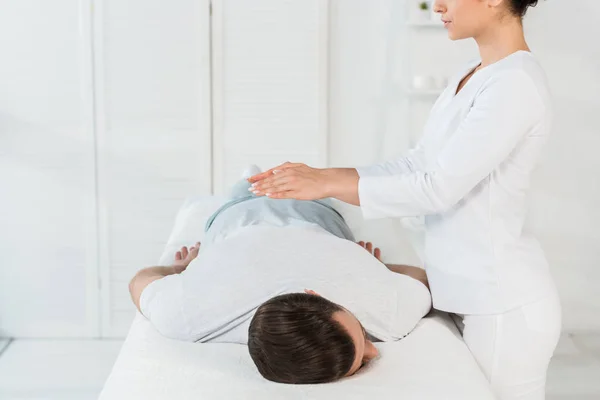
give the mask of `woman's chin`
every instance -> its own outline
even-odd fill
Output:
[[[465,39],[470,36],[461,35],[451,30],[448,30],[448,38],[453,41],[455,41]]]

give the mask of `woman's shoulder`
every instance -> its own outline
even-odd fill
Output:
[[[526,109],[530,122],[551,121],[553,112],[552,99],[545,72],[534,56],[520,53],[518,57],[513,57],[509,62],[503,63],[488,71],[474,99],[474,104],[478,103],[487,108],[502,109],[506,114],[509,110],[518,113]]]
[[[536,90],[541,97],[547,97],[548,87],[547,77],[543,68],[537,59],[531,52],[521,51],[491,66],[486,82],[487,85],[499,85],[513,87],[520,92],[528,90]]]
[[[530,109],[537,109],[543,114],[551,110],[551,96],[548,81],[545,72],[535,57],[524,52],[517,57],[511,57],[511,59],[493,66],[495,68],[490,68],[485,75],[478,92],[477,97],[483,94],[490,94],[486,97],[502,99],[503,98],[510,99],[510,102],[516,104],[527,103]]]

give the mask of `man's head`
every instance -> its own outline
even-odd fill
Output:
[[[270,299],[259,307],[250,323],[248,343],[250,355],[262,376],[269,380],[282,383],[303,384],[331,382],[353,374],[366,362],[376,357],[378,353],[372,342],[367,339],[365,330],[360,323],[349,311],[311,291],[281,295]]]

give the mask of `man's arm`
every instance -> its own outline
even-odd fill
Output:
[[[426,273],[424,269],[412,266],[401,265],[393,264],[383,264],[391,271],[397,273],[406,275],[411,277],[421,282],[429,289],[430,289]]]
[[[174,262],[172,266],[164,267],[159,266],[146,268],[139,271],[136,274],[129,283],[129,289],[132,300],[136,307],[141,313],[140,302],[140,298],[143,291],[148,285],[154,281],[161,279],[167,276],[180,273],[184,271],[192,260],[196,258],[198,254],[200,246],[199,242],[189,249],[186,247],[182,247],[182,249],[176,253]]]
[[[133,303],[141,313],[140,302],[140,298],[143,291],[148,285],[154,281],[176,273],[174,266],[166,267],[157,266],[143,269],[137,272],[129,284],[129,289]]]
[[[401,274],[409,276],[421,282],[429,289],[430,289],[426,273],[424,269],[417,267],[404,265],[390,264],[385,264],[381,259],[381,250],[378,248],[373,249],[372,243],[370,242],[359,241],[357,244],[366,249],[370,253],[378,260],[384,264],[390,271]]]

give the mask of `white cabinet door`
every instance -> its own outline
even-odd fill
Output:
[[[122,336],[126,331],[134,314],[134,307],[128,295],[127,284],[136,271],[156,263],[172,226],[177,209],[188,195],[211,194],[210,33],[208,0],[107,0],[96,3],[94,26],[96,112],[98,155],[99,220],[100,224],[100,265],[102,285],[102,332],[104,336]]]
[[[328,148],[327,91],[328,0],[214,0],[213,4],[214,120],[214,181],[216,194],[225,193],[230,185],[238,179],[242,170],[249,164],[257,164],[264,169],[285,161],[304,162],[314,166],[326,166]]]
[[[409,137],[404,128],[406,117],[402,111],[403,102],[394,78],[402,62],[401,34],[403,26],[405,2],[385,0],[330,0],[330,66],[329,103],[330,119],[330,164],[335,167],[351,167],[371,164],[403,153],[407,148]]]
[[[74,0],[9,0],[0,5],[0,336],[35,337],[97,336],[99,332],[94,169],[93,103],[91,80],[90,2]]]

